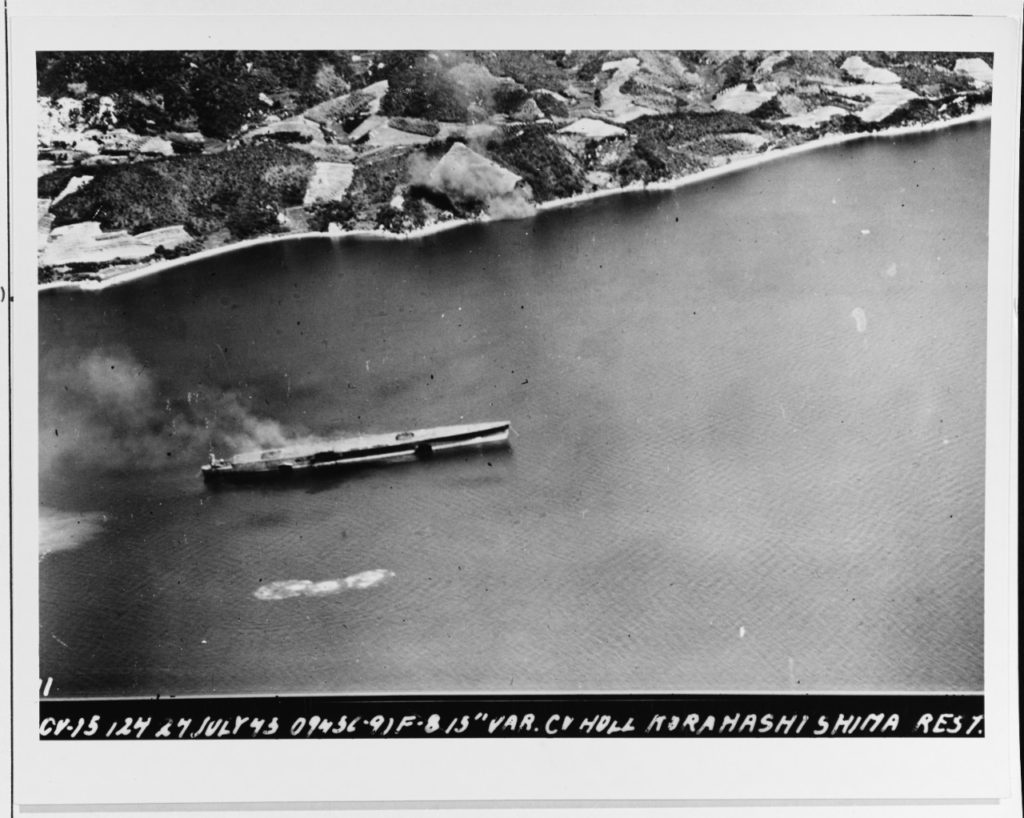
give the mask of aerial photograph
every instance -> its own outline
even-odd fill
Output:
[[[315,50],[80,51],[36,51],[39,365],[39,676],[48,696],[70,698],[307,694],[977,692],[984,690],[985,388],[993,53],[963,51]]]

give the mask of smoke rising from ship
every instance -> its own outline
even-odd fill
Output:
[[[58,463],[76,460],[113,469],[155,468],[172,460],[186,460],[192,465],[212,451],[224,455],[244,450],[312,442],[316,439],[252,412],[238,393],[197,390],[183,395],[166,393],[155,373],[124,350],[96,349],[78,361],[58,363],[42,360],[40,379],[48,383],[40,407],[40,470],[42,474]]]

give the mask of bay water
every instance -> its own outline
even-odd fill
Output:
[[[983,122],[926,134],[841,144],[666,192],[625,194],[519,220],[467,226],[412,241],[316,238],[252,247],[99,292],[49,291],[40,294],[40,674],[63,696],[372,692],[977,690],[983,687],[984,425],[989,129]],[[512,421],[511,447],[288,482],[212,487],[198,477],[207,455],[298,437],[395,430],[491,419]],[[337,580],[364,575],[329,592],[276,596],[259,590],[287,580]]]

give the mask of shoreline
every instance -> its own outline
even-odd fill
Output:
[[[673,190],[755,167],[759,165],[810,151],[854,141],[915,135],[992,119],[992,106],[986,104],[963,116],[908,126],[887,128],[879,131],[832,134],[793,146],[768,150],[762,153],[738,154],[721,165],[677,178],[647,183],[638,182],[626,186],[593,191],[537,204],[534,213],[574,207],[593,200],[630,193]],[[392,233],[382,230],[356,230],[333,232],[310,231],[268,235],[247,239],[178,258],[156,262],[140,268],[112,274],[103,279],[65,280],[37,284],[37,291],[67,289],[95,292],[158,274],[167,270],[244,249],[265,244],[314,238],[333,239],[363,238],[382,241],[413,240],[474,224],[486,224],[496,220],[485,215],[477,218],[446,220],[403,233]]]

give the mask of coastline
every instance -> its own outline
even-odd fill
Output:
[[[647,183],[634,183],[626,186],[594,191],[538,204],[535,208],[536,212],[575,207],[592,200],[628,193],[671,190],[755,167],[765,163],[830,146],[861,140],[907,136],[947,129],[972,122],[991,120],[992,106],[986,104],[963,116],[908,126],[887,128],[880,131],[832,134],[794,146],[768,150],[762,153],[740,154],[729,158],[725,164],[673,179]],[[140,268],[112,274],[103,279],[55,281],[37,285],[37,290],[71,289],[96,292],[115,286],[155,275],[164,271],[239,250],[264,244],[313,238],[330,239],[363,238],[385,241],[398,240],[402,241],[413,240],[474,224],[485,224],[495,220],[486,216],[470,219],[451,219],[403,233],[392,233],[382,230],[357,230],[333,232],[312,231],[267,235],[232,243],[178,258],[156,262]]]

